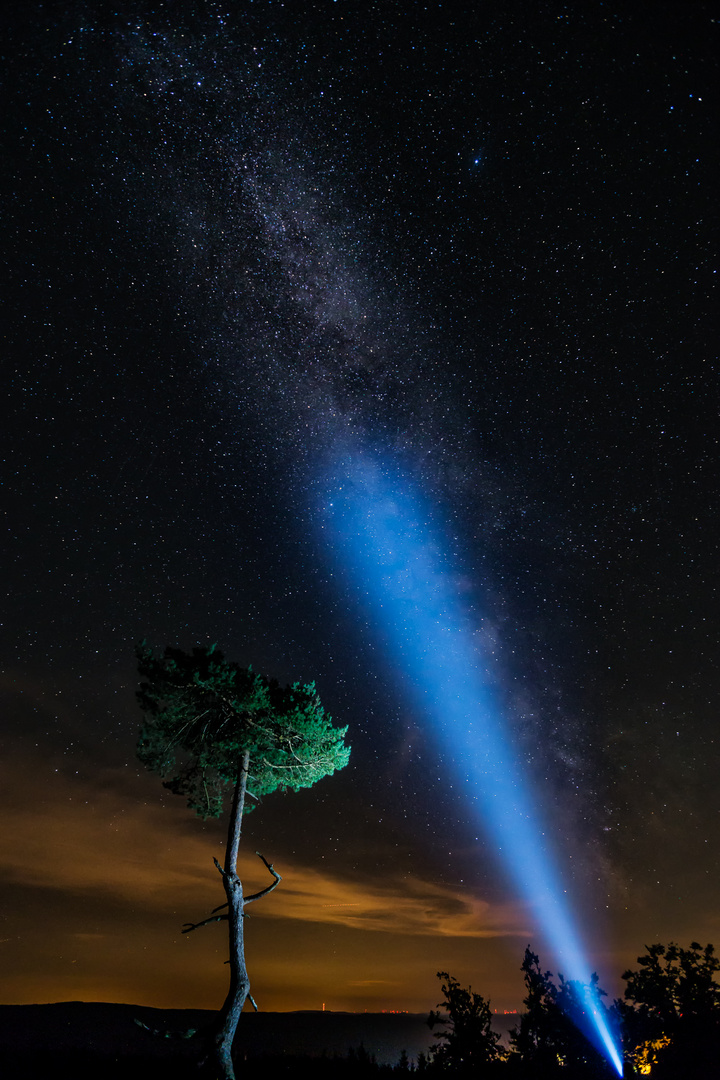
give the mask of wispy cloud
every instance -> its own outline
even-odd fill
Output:
[[[296,865],[284,873],[282,910],[277,913],[285,918],[340,924],[351,928],[387,932],[392,934],[482,938],[502,936],[528,935],[527,921],[520,907],[510,904],[494,905],[460,888],[432,883],[410,875],[390,881],[359,881]],[[273,910],[269,905],[264,916],[272,918]]]
[[[201,912],[217,905],[220,881],[211,863],[212,855],[223,856],[218,834],[188,831],[187,820],[156,803],[146,804],[128,799],[111,781],[106,789],[87,791],[59,776],[52,781],[52,798],[46,804],[6,808],[0,842],[0,873],[6,881],[74,893],[112,894],[115,901],[157,910],[174,907],[180,894],[186,909]],[[527,921],[521,908],[512,904],[492,904],[460,886],[440,884],[411,875],[386,879],[354,878],[341,868],[330,870],[282,861],[282,888],[252,909],[252,916],[336,925],[397,935],[474,938],[527,935]],[[262,867],[247,856],[244,868],[251,876],[251,889],[263,886]]]

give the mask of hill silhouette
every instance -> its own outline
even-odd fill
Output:
[[[94,1069],[102,1068],[104,1077],[132,1076],[134,1080],[143,1080],[145,1074],[154,1078],[196,1076],[197,1046],[190,1040],[157,1037],[136,1024],[137,1019],[152,1029],[177,1033],[209,1024],[216,1014],[206,1010],[167,1010],[117,1003],[64,1002],[38,1005],[0,1005],[0,1072],[5,1080],[17,1077],[52,1076],[67,1068],[75,1078],[93,1074]],[[268,1055],[287,1059],[288,1065],[297,1057],[347,1056],[349,1051],[362,1051],[381,1064],[397,1064],[404,1049],[412,1061],[434,1041],[427,1023],[427,1013],[360,1013],[301,1011],[280,1013],[243,1013],[235,1045],[236,1052],[250,1060]],[[516,1015],[497,1016],[497,1028],[504,1034],[517,1020]]]

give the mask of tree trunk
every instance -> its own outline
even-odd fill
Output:
[[[216,1023],[214,1039],[214,1056],[222,1080],[236,1080],[232,1060],[232,1047],[240,1015],[250,990],[244,951],[244,902],[242,884],[237,874],[237,861],[247,783],[249,763],[249,752],[245,751],[235,788],[229,825],[225,862],[222,873],[228,904],[230,981],[229,991]]]

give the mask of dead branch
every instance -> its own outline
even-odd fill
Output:
[[[222,914],[220,915],[212,915],[206,919],[196,924],[192,923],[187,923],[183,924],[184,929],[180,932],[184,934],[214,922],[221,921],[228,921],[228,914]]]
[[[256,855],[258,856],[275,879],[271,884],[264,889],[256,893],[249,896],[244,899],[244,905],[266,896],[275,889],[282,879],[280,875],[275,870],[272,864],[268,862],[262,854],[256,851]]]

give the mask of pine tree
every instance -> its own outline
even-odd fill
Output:
[[[231,1052],[239,1017],[251,990],[244,955],[244,907],[272,891],[282,879],[271,863],[258,853],[274,880],[262,891],[246,897],[236,868],[243,816],[263,796],[279,790],[308,787],[347,764],[350,750],[344,743],[347,728],[336,728],[322,706],[314,684],[285,686],[226,660],[216,647],[194,649],[191,654],[169,647],[160,657],[144,643],[137,649],[138,669],[142,680],[137,698],[146,717],[136,750],[143,765],[162,776],[166,787],[185,798],[189,807],[203,817],[218,817],[230,800],[226,854],[223,866],[215,859],[228,900],[204,921],[186,924],[184,933],[214,921],[228,921],[230,952],[230,989],[210,1036],[211,1052],[224,1080],[235,1080]]]

